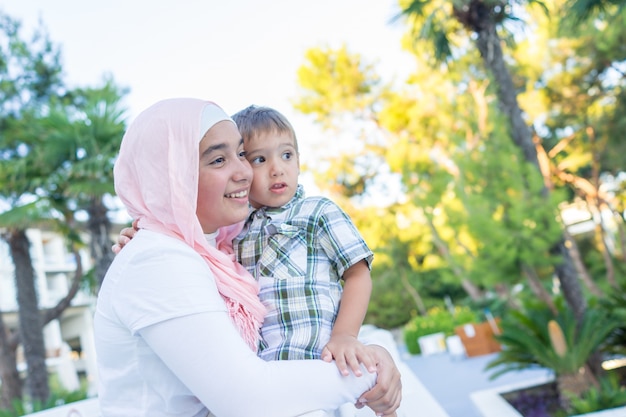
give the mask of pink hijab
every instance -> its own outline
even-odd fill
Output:
[[[218,105],[208,101],[181,98],[160,101],[142,112],[129,127],[124,136],[114,170],[115,187],[116,193],[124,203],[131,217],[138,220],[138,227],[165,234],[185,242],[204,258],[214,275],[218,289],[226,304],[232,319],[246,342],[256,351],[260,326],[264,318],[265,309],[258,297],[258,284],[253,278],[235,259],[232,249],[224,240],[233,237],[240,225],[220,229],[219,246],[223,252],[208,244],[196,214],[199,164],[199,142],[206,132],[218,122],[231,119]]]

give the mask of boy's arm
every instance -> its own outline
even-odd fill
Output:
[[[328,361],[335,359],[337,365],[342,374],[347,375],[351,368],[356,376],[361,374],[359,363],[363,363],[368,369],[375,367],[375,360],[358,340],[358,334],[368,307],[372,286],[370,271],[366,260],[361,260],[346,270],[343,276],[344,282],[344,288],[337,317],[328,343],[322,352],[322,359]]]

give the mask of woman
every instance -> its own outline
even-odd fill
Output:
[[[400,402],[399,374],[387,352],[376,346],[369,346],[378,361],[376,369],[364,370],[362,377],[341,376],[334,365],[315,360],[264,362],[255,353],[259,326],[265,313],[257,297],[257,284],[231,256],[217,249],[218,234],[227,239],[230,226],[243,220],[248,212],[248,193],[253,172],[245,159],[241,137],[235,125],[225,112],[213,103],[195,99],[172,99],[157,103],[140,114],[126,132],[114,170],[116,191],[141,230],[115,259],[104,280],[98,299],[95,317],[95,330],[100,382],[99,395],[103,417],[126,416],[163,416],[206,417],[208,412],[220,417],[246,417],[250,416],[291,417],[318,409],[335,409],[346,401],[366,404],[380,415],[393,415]]]

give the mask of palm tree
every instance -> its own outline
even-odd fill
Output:
[[[557,314],[546,306],[539,305],[532,301],[528,302],[523,309],[510,312],[501,323],[502,333],[496,337],[503,346],[502,353],[487,364],[486,369],[495,371],[489,378],[493,379],[508,372],[541,366],[554,372],[560,397],[565,406],[569,406],[569,398],[573,395],[579,397],[592,386],[598,387],[599,381],[589,369],[587,363],[588,358],[594,354],[620,324],[618,320],[600,309],[588,309],[579,326],[571,310],[563,309],[561,300],[556,299]]]
[[[50,148],[50,153],[64,155],[64,166],[56,172],[50,192],[59,202],[63,201],[66,209],[76,211],[85,210],[88,215],[87,228],[90,235],[90,251],[95,263],[95,286],[99,287],[114,256],[111,247],[113,243],[110,238],[111,222],[108,216],[109,210],[105,203],[106,197],[114,195],[113,176],[113,166],[125,129],[125,109],[122,105],[121,101],[127,90],[116,85],[111,77],[106,77],[102,87],[78,89],[71,92],[65,100],[52,109],[50,115],[43,121],[46,126],[46,146]]]

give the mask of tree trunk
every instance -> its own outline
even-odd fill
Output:
[[[556,273],[559,279],[564,297],[574,314],[578,323],[581,323],[587,307],[587,302],[584,296],[574,264],[563,239],[553,248],[553,253],[559,256],[562,261],[556,265]]]
[[[554,316],[558,316],[558,311],[550,295],[542,285],[539,277],[536,272],[533,268],[526,264],[522,264],[521,268],[523,274],[528,280],[530,288],[537,297],[546,303],[546,304],[554,315]]]
[[[428,314],[423,301],[419,293],[410,283],[407,277],[406,271],[403,271],[400,273],[401,277],[401,281],[406,290],[413,299],[415,303],[418,310],[422,316]]]
[[[598,387],[598,383],[596,379],[587,367],[583,367],[576,373],[557,375],[556,380],[561,404],[566,410],[570,410],[571,406],[570,395],[579,398],[593,386]]]
[[[565,245],[573,262],[577,272],[586,286],[593,295],[602,297],[603,293],[595,283],[589,274],[587,269],[584,264],[576,242],[569,232],[561,216],[560,221],[565,241]],[[552,171],[555,167],[551,162],[550,157],[546,152],[541,143],[539,138],[535,135],[533,139],[539,163],[540,169],[544,178],[544,185],[551,192],[554,186],[551,175]],[[585,189],[588,190],[592,187],[587,186],[585,181],[575,181],[571,183],[575,186],[578,184],[585,184]],[[561,145],[568,142],[564,139],[560,141]],[[565,174],[556,172],[556,175]]]
[[[478,36],[476,42],[478,48],[485,66],[495,78],[498,92],[498,98],[501,109],[509,119],[511,126],[510,132],[514,142],[521,150],[526,161],[531,163],[539,169],[539,165],[536,150],[532,138],[531,131],[523,117],[523,114],[517,100],[517,94],[509,71],[504,61],[501,45],[501,41],[497,33],[494,22],[485,23],[484,27],[477,31]]]
[[[612,286],[614,290],[619,290],[619,285],[615,277],[615,268],[613,262],[612,254],[607,244],[606,239],[606,235],[604,223],[601,219],[601,209],[599,209],[598,212],[599,221],[596,225],[595,230],[597,243],[596,243],[602,256],[605,265],[607,282]]]
[[[45,361],[46,357],[42,322],[38,304],[38,299],[35,284],[35,274],[30,253],[30,245],[24,229],[14,229],[9,232],[8,239],[9,249],[15,265],[15,279],[17,294],[20,338],[23,348],[28,369],[27,374],[27,387],[32,400],[44,402],[48,400],[49,396],[48,374]]]
[[[95,263],[95,273],[97,289],[101,286],[103,279],[115,256],[111,249],[113,243],[110,238],[111,228],[111,223],[107,215],[108,209],[104,204],[101,197],[93,197],[87,210],[89,217],[87,225],[90,235],[90,251]]]
[[[624,218],[621,213],[613,209],[613,214],[618,230],[619,242],[619,246],[621,250],[621,260],[626,263],[626,230],[624,226]]]
[[[615,277],[615,270],[613,262],[613,256],[607,243],[606,227],[603,218],[603,209],[611,210],[607,200],[600,197],[600,188],[601,184],[600,175],[601,171],[600,154],[605,149],[605,145],[598,145],[594,128],[588,125],[586,132],[590,142],[592,151],[592,169],[591,180],[594,192],[593,195],[588,196],[588,202],[595,212],[597,220],[595,229],[597,236],[599,249],[602,255],[606,269],[606,276],[608,281],[615,291],[620,289]]]
[[[17,359],[16,355],[17,345],[17,337],[13,334],[5,326],[1,310],[0,313],[0,379],[1,383],[0,408],[7,410],[13,410],[13,401],[22,400],[22,382],[17,367]]]
[[[482,21],[482,26],[474,28],[477,35],[476,43],[485,66],[491,73],[496,80],[498,100],[502,111],[507,115],[511,125],[511,135],[514,142],[521,150],[526,161],[535,166],[540,174],[541,172],[535,146],[532,138],[531,131],[524,119],[517,98],[516,90],[509,72],[504,60],[501,45],[501,41],[497,33],[495,23],[487,19]],[[583,295],[581,285],[571,258],[565,246],[565,239],[563,238],[553,247],[552,252],[561,255],[561,262],[555,267],[555,271],[568,304],[574,313],[579,323],[587,307],[586,300]],[[544,186],[542,193],[546,197],[549,190]]]
[[[604,294],[597,284],[593,280],[589,274],[587,269],[584,264],[576,242],[567,229],[564,224],[564,234],[566,241],[566,245],[568,248],[570,255],[578,273],[588,289],[592,294],[598,297],[602,297]]]
[[[57,305],[44,311],[42,315],[42,322],[44,326],[51,322],[53,320],[58,319],[66,308],[70,305],[72,300],[79,290],[81,281],[83,276],[82,263],[79,252],[73,247],[72,250],[76,264],[76,271],[67,295],[57,303]]]
[[[540,169],[543,176],[545,186],[551,191],[555,188],[551,176],[553,172],[564,181],[568,181],[578,189],[584,190],[583,196],[587,195],[591,192],[596,196],[598,190],[592,187],[589,182],[581,178],[571,181],[574,176],[570,174],[565,173],[551,163],[550,156],[546,152],[537,136],[534,136],[533,140],[535,144]],[[577,272],[581,279],[592,294],[599,297],[603,295],[602,291],[593,280],[583,262],[576,241],[569,232],[565,223],[562,218],[560,220],[566,247],[573,262]],[[560,144],[566,143],[566,139],[561,139]]]

